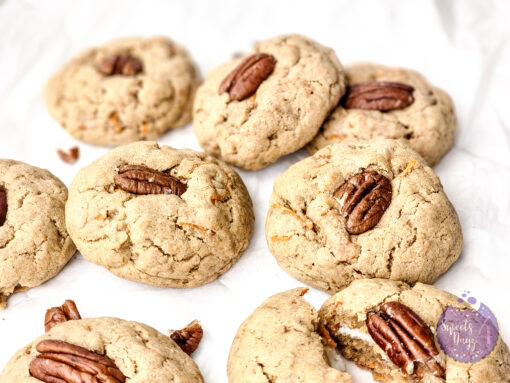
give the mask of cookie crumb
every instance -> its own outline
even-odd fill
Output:
[[[69,164],[73,164],[76,163],[79,157],[79,149],[78,145],[73,147],[67,150],[60,149],[57,149],[57,154],[62,161]]]

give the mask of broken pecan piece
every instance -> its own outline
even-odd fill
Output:
[[[388,302],[381,305],[379,313],[372,312],[367,315],[366,324],[369,333],[378,346],[384,350],[392,362],[399,367],[404,374],[411,375],[416,374],[417,363],[423,363],[434,376],[444,376],[445,370],[437,360],[439,353],[435,343],[433,333],[423,320],[409,307],[398,302]]]
[[[57,154],[61,160],[69,164],[73,164],[78,160],[79,156],[79,147],[77,146],[73,146],[75,147],[72,147],[68,150],[57,149]]]
[[[351,177],[341,186],[334,192],[333,196],[339,203],[341,207],[340,212],[347,220],[346,229],[349,234],[362,234],[376,225],[391,202],[392,194],[392,188],[390,180],[384,176],[372,171],[361,173]]]
[[[405,108],[414,102],[413,93],[415,89],[411,86],[397,82],[375,81],[370,81],[352,85],[348,89],[346,94],[342,100],[342,105],[347,109],[358,109],[371,110],[388,111]]]
[[[0,226],[1,226],[5,223],[7,212],[8,204],[7,206],[7,201],[6,190],[4,186],[0,185]]]
[[[245,99],[254,94],[260,85],[273,71],[277,60],[271,55],[263,53],[257,53],[248,57],[223,79],[218,90],[218,94],[222,94],[228,92],[231,100],[235,100],[240,101]]]
[[[163,172],[152,169],[142,165],[123,165],[118,169],[118,173],[114,179],[114,183],[121,189],[128,192],[136,194],[173,194],[180,196],[187,190],[187,186],[177,179]]]
[[[99,64],[97,68],[99,72],[107,76],[117,75],[132,76],[142,72],[143,67],[141,61],[135,57],[129,54],[118,54],[111,56],[107,57]]]
[[[37,344],[36,350],[41,353],[30,363],[29,368],[30,375],[46,383],[124,383],[126,378],[111,359],[100,355],[78,346],[66,342],[55,340],[44,340]]]
[[[174,331],[170,336],[173,341],[178,344],[181,349],[188,355],[192,354],[198,347],[201,340],[203,336],[203,330],[199,322],[195,320],[189,324],[183,329]]]
[[[72,320],[77,320],[81,319],[80,314],[74,301],[70,300],[66,300],[62,306],[58,307],[54,307],[47,310],[45,317],[45,331],[47,332],[51,329],[58,324]]]

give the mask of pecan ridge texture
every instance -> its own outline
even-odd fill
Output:
[[[80,314],[74,301],[70,300],[66,300],[62,306],[56,307],[51,308],[47,310],[45,317],[45,331],[47,332],[51,329],[58,324],[72,320],[77,320],[81,319]]]
[[[170,336],[170,337],[185,353],[189,355],[195,351],[198,347],[203,336],[203,330],[199,322],[195,320],[189,324],[183,329],[174,331]]]
[[[335,191],[333,196],[339,203],[341,207],[340,211],[343,216],[347,218],[346,229],[349,234],[362,234],[376,225],[391,202],[392,194],[392,188],[390,180],[384,176],[372,171],[361,173],[351,177]]]
[[[173,194],[180,196],[187,190],[187,186],[176,178],[163,172],[141,165],[123,165],[118,170],[118,174],[114,177],[114,182],[116,186],[125,191],[136,194]]]
[[[231,100],[235,100],[240,101],[252,95],[257,90],[260,85],[273,71],[276,64],[276,59],[271,55],[263,53],[257,53],[248,57],[223,79],[218,90],[218,94],[222,94],[228,92]]]
[[[367,328],[369,333],[377,345],[383,349],[394,364],[399,367],[404,374],[411,375],[416,375],[420,364],[424,365],[432,374],[439,377],[444,376],[445,372],[444,368],[438,361],[439,352],[436,346],[433,333],[423,320],[409,307],[398,302],[388,302],[381,305],[379,312],[371,312],[367,315],[366,322]]]
[[[78,346],[66,342],[55,340],[44,340],[37,344],[36,349],[40,354],[30,363],[29,370],[31,376],[46,383],[124,383],[127,379],[111,359],[100,355]]]
[[[371,110],[388,111],[406,108],[414,102],[414,87],[398,82],[376,81],[370,81],[351,85],[348,89],[346,94],[342,100],[342,105],[347,109],[358,109]]]

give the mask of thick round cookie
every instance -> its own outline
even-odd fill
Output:
[[[412,93],[414,100],[411,105],[400,109],[385,111],[347,108],[345,104],[346,96],[342,99],[339,105],[328,118],[317,135],[307,147],[311,154],[328,145],[350,137],[366,140],[379,137],[397,139],[404,141],[422,156],[430,166],[436,164],[449,150],[453,145],[457,122],[452,101],[448,94],[442,90],[432,85],[420,74],[415,71],[402,68],[393,68],[371,63],[360,63],[346,67],[346,77],[348,86],[370,81],[397,82],[411,86],[415,89]]]
[[[64,217],[64,211],[67,198],[67,188],[62,182],[48,171],[18,161],[1,159],[0,164],[0,309],[6,307],[8,297],[15,292],[22,291],[39,285],[56,275],[70,259],[75,252],[76,248],[67,232]]]
[[[282,268],[299,280],[329,292],[337,292],[350,284],[355,278],[384,278],[412,283],[419,282],[432,283],[454,263],[460,254],[462,246],[462,234],[457,214],[445,194],[439,179],[430,167],[426,165],[419,155],[402,142],[386,139],[375,139],[371,141],[347,140],[324,148],[312,156],[293,165],[275,180],[266,222],[266,238],[270,249]],[[367,176],[366,182],[360,185],[356,195],[361,198],[357,205],[336,194],[360,176]],[[350,214],[345,214],[344,208],[356,206]],[[380,179],[374,184],[372,177]],[[364,217],[363,221],[356,221],[360,217]]]
[[[117,145],[144,139],[155,139],[171,129],[190,123],[193,98],[200,79],[192,59],[184,49],[165,37],[135,38],[117,40],[99,47],[89,49],[79,54],[69,62],[50,79],[45,90],[45,99],[51,115],[76,139],[95,145]]]
[[[197,366],[190,357],[183,352],[177,344],[168,337],[148,326],[137,322],[130,322],[115,318],[97,318],[91,319],[74,320],[58,325],[47,333],[16,353],[6,366],[0,376],[1,382],[31,383],[42,382],[30,376],[29,367],[32,361],[40,354],[36,349],[38,343],[47,339],[63,341],[108,358],[112,361],[125,377],[128,383],[144,382],[159,383],[199,383],[204,381]]]
[[[152,142],[137,142],[114,149],[78,173],[70,187],[66,212],[67,226],[70,234],[83,256],[92,262],[107,268],[113,273],[123,278],[152,285],[167,287],[194,287],[210,282],[228,270],[238,259],[247,246],[253,231],[254,219],[251,199],[240,177],[227,165],[207,155],[189,150],[178,150]],[[160,194],[149,194],[157,191],[158,183],[170,178],[170,186]],[[152,171],[124,171],[127,164],[149,167]],[[135,184],[135,189],[126,189],[131,186]],[[137,181],[145,178],[148,182]]]
[[[250,54],[221,65],[209,73],[198,91],[193,108],[193,127],[198,140],[205,151],[243,169],[256,170],[276,161],[280,157],[300,149],[313,138],[329,113],[337,104],[345,90],[343,69],[334,52],[307,38],[297,35],[283,35],[256,44]],[[239,65],[254,54],[262,54],[273,56],[265,64],[258,67],[267,70],[267,66],[275,62],[274,68],[255,90],[253,94],[241,100],[233,99],[229,92],[220,91],[223,80]],[[243,75],[255,77],[257,73],[245,71]]]
[[[330,366],[318,327],[318,315],[314,308],[302,298],[308,289],[299,288],[277,294],[264,301],[240,327],[234,340],[230,352],[227,371],[230,383],[259,383],[282,382],[309,383],[351,383],[352,379],[349,375]]]
[[[367,318],[388,302],[398,302],[410,308],[432,331],[432,338],[443,311],[448,307],[466,310],[465,306],[453,295],[429,285],[418,283],[412,288],[403,282],[376,279],[368,280],[356,280],[352,285],[330,298],[323,306],[319,312],[321,323],[338,343],[338,349],[344,357],[354,361],[358,366],[372,370],[375,380],[390,383],[424,383],[441,382],[458,383],[462,382],[477,383],[493,382],[498,383],[507,383],[510,376],[510,353],[504,342],[500,339],[490,355],[475,364],[460,363],[445,355],[441,348],[436,346],[439,355],[433,358],[443,369],[444,375],[435,376],[424,364],[415,361],[416,372],[412,374],[405,374],[393,363],[385,352],[374,340],[370,334],[366,322]],[[402,321],[398,321],[406,331],[413,330]]]

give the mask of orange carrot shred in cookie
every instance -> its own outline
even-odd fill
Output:
[[[416,163],[416,160],[412,159],[407,165],[406,168],[403,172],[403,176],[405,176],[410,173]]]
[[[273,208],[277,208],[282,210],[286,213],[294,216],[304,223],[306,227],[311,228],[313,227],[313,224],[310,222],[308,222],[298,214],[292,210],[283,206],[284,205],[277,204],[273,204],[272,206]]]
[[[290,240],[292,238],[289,236],[272,236],[271,239],[274,242],[286,242]]]
[[[328,139],[331,140],[338,141],[342,141],[346,139],[346,137],[342,137],[334,134],[332,134],[328,136]]]
[[[325,339],[328,346],[334,348],[338,347],[337,346],[337,344],[331,337],[328,330],[322,325],[321,325],[319,329],[319,332],[321,336]]]
[[[180,226],[189,226],[202,231],[207,232],[205,231],[210,231],[214,234],[215,233],[213,230],[209,229],[203,227],[192,223],[184,222],[178,222],[177,224]]]
[[[229,197],[225,197],[217,196],[214,195],[210,197],[211,202],[214,204],[216,203],[216,201],[222,202],[226,201]]]

